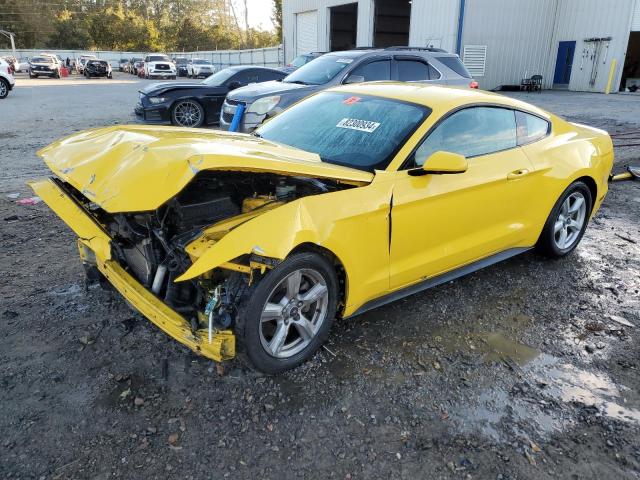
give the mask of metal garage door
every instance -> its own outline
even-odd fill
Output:
[[[318,21],[317,10],[305,12],[296,14],[296,55],[310,52],[317,51],[317,23]]]
[[[636,0],[634,12],[632,18],[632,23],[631,30],[634,31],[640,31],[640,0]]]

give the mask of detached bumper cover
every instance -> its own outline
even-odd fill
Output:
[[[235,356],[235,338],[232,332],[228,330],[215,332],[210,344],[208,338],[208,332],[204,330],[192,331],[187,320],[156,297],[123,269],[117,262],[111,259],[110,237],[65,191],[51,179],[44,179],[28,183],[33,190],[79,237],[80,256],[85,260],[95,255],[96,266],[123,297],[148,319],[167,334],[179,342],[205,357],[218,361],[229,360]]]

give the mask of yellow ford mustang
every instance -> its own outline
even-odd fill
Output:
[[[233,357],[238,349],[258,369],[271,374],[289,369],[308,359],[327,338],[333,319],[354,315],[536,247],[551,257],[564,256],[575,248],[604,197],[613,160],[612,139],[603,131],[570,123],[525,103],[493,94],[413,84],[377,83],[342,87],[319,93],[291,107],[250,135],[167,127],[119,126],[84,131],[57,142],[39,152],[55,177],[30,183],[33,189],[77,233],[80,255],[91,279],[108,280],[128,301],[165,332],[201,354],[219,361]]]

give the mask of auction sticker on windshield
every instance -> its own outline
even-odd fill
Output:
[[[357,119],[343,118],[335,127],[350,129],[370,133],[374,132],[380,125],[380,123],[376,122]]]

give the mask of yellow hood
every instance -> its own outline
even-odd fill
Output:
[[[112,213],[154,210],[181,191],[200,170],[214,170],[260,172],[284,175],[326,178],[358,185],[371,182],[373,174],[355,169],[322,162],[317,154],[270,142],[250,135],[195,129],[141,126],[114,126],[83,131],[53,143],[38,152],[52,171],[106,211]]]

